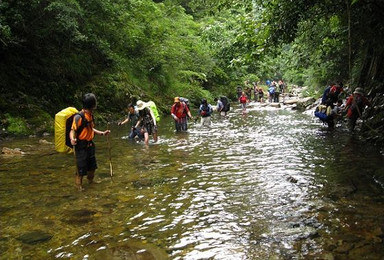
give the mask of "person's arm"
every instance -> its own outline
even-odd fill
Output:
[[[156,121],[156,118],[152,110],[151,109],[147,109],[150,111],[150,114],[153,120],[154,124],[155,127],[157,123]]]
[[[127,118],[123,121],[118,123],[119,127],[121,125],[127,124],[125,123],[129,122],[130,118],[129,117]]]
[[[75,130],[71,129],[70,133],[69,134],[71,144],[74,146],[77,144],[77,140],[75,134]]]
[[[77,144],[77,140],[76,131],[78,128],[78,123],[80,119],[80,115],[76,115],[73,117],[73,121],[70,133],[69,134],[71,144],[74,146]]]
[[[175,113],[176,107],[176,105],[173,105],[171,109],[171,116],[172,116],[174,120],[178,120],[178,118]]]
[[[109,134],[110,134],[111,131],[109,130],[101,131],[94,128],[93,127],[93,132],[94,130],[95,134],[103,136],[105,136]]]
[[[187,112],[188,117],[192,119],[193,118],[191,114],[190,110],[186,104],[185,107],[185,108]]]
[[[224,110],[224,105],[220,100],[219,102],[218,105],[219,103],[218,108],[218,112],[222,112],[223,108]]]
[[[352,104],[353,100],[353,96],[350,96],[347,100],[346,104],[344,108],[344,112],[346,112]]]
[[[140,117],[135,126],[134,127],[134,128],[138,128],[141,123],[142,120],[141,117]]]

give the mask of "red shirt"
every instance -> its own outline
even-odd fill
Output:
[[[182,118],[186,117],[189,110],[188,106],[183,102],[178,102],[180,103],[174,103],[171,109],[171,114],[173,114],[177,116],[178,118]]]
[[[361,95],[356,93],[357,94],[352,94],[347,100],[346,105],[348,108],[347,113],[347,117],[351,118],[353,114],[353,109],[352,109],[355,102],[354,101],[354,96],[359,97],[361,98],[363,103],[363,107],[367,106],[371,105],[370,104],[369,100],[365,97]],[[361,109],[360,106],[359,109]],[[359,112],[362,113],[362,111]]]
[[[247,101],[247,97],[245,96],[240,96],[239,100],[241,104],[242,103],[246,103]]]

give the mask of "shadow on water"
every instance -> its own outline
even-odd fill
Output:
[[[129,128],[113,126],[111,138],[114,175],[112,182],[109,173],[109,160],[106,139],[96,137],[98,168],[96,178],[100,183],[85,186],[85,192],[77,192],[74,186],[73,156],[53,153],[53,145],[34,138],[16,140],[2,145],[12,148],[20,148],[27,153],[22,156],[0,157],[0,176],[1,222],[0,247],[2,259],[27,258],[37,259],[52,258],[91,259],[359,259],[363,257],[381,260],[384,256],[383,240],[384,220],[384,171],[382,165],[383,156],[377,149],[366,144],[356,135],[352,137],[342,126],[331,132],[310,116],[291,111],[253,105],[245,114],[236,108],[224,119],[215,114],[211,128],[202,128],[198,123],[190,122],[188,133],[175,133],[171,118],[163,118],[159,126],[160,141],[147,146],[127,139]],[[44,139],[54,142],[52,137]]]

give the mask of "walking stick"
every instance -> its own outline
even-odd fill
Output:
[[[74,158],[74,162],[76,171],[76,175],[79,176],[79,172],[77,162],[76,154],[75,147],[77,146],[74,145],[72,149],[73,149]]]
[[[110,173],[111,179],[112,181],[113,174],[113,170],[111,156],[111,149],[110,145],[109,134],[107,136],[108,149],[109,159],[109,163]],[[109,130],[109,121],[107,124],[107,130]]]
[[[76,180],[75,182],[78,187],[78,188],[81,192],[83,190],[81,182],[82,181],[78,179],[80,178],[79,170],[77,162],[76,151],[76,145],[73,145],[72,148],[74,156],[74,161],[76,172]],[[76,139],[76,135],[75,133],[75,137]]]

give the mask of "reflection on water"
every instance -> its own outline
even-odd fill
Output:
[[[100,184],[86,185],[83,193],[75,191],[73,156],[53,153],[53,145],[41,144],[35,137],[2,144],[12,148],[19,147],[28,154],[20,157],[1,157],[0,173],[1,223],[0,247],[2,259],[14,258],[131,259],[330,259],[358,259],[363,256],[375,259],[383,259],[384,200],[383,195],[384,171],[380,152],[353,137],[341,127],[332,133],[319,124],[313,117],[288,110],[269,109],[256,106],[243,115],[237,108],[224,120],[215,115],[211,128],[203,128],[191,121],[189,132],[175,134],[170,118],[164,118],[160,123],[160,141],[156,144],[145,145],[127,140],[128,127],[112,128],[112,159],[114,174],[112,181],[109,175],[109,165],[106,139],[96,137],[98,169],[95,175]],[[52,137],[46,139],[53,143]]]

